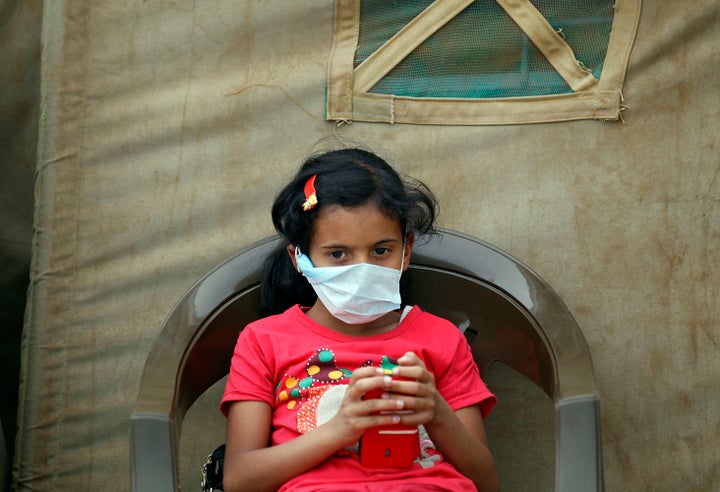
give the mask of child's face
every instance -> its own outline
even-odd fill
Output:
[[[413,242],[412,237],[408,238],[404,253],[405,258],[403,263],[403,238],[399,221],[384,214],[373,204],[368,204],[347,209],[340,206],[332,206],[322,210],[315,222],[310,247],[309,256],[315,266],[334,266],[366,263],[398,269],[403,265],[405,270],[408,266]]]

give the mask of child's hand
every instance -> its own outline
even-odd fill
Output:
[[[405,380],[394,380],[390,389],[394,394],[393,396],[403,400],[403,409],[413,411],[401,416],[401,422],[406,425],[427,425],[435,420],[438,403],[438,398],[441,398],[435,384],[434,376],[429,372],[421,359],[414,352],[406,352],[398,361],[398,366],[393,369],[393,376],[404,378]]]
[[[347,390],[336,415],[325,424],[332,433],[340,448],[351,446],[359,440],[364,430],[373,427],[400,423],[400,416],[392,412],[404,410],[405,400],[399,395],[391,395],[392,387],[396,383],[391,376],[385,374],[381,368],[368,366],[360,368],[354,371]],[[367,392],[382,389],[384,393],[382,398],[362,399]]]

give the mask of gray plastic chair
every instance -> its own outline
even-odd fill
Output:
[[[429,311],[454,321],[469,339],[477,364],[483,372],[493,361],[501,361],[531,380],[553,399],[555,410],[555,490],[562,492],[594,492],[603,490],[599,403],[590,353],[580,329],[562,300],[536,273],[506,253],[478,239],[453,231],[441,229],[438,235],[417,244],[412,257],[412,301]],[[204,391],[226,375],[239,329],[258,317],[260,265],[279,243],[279,238],[271,237],[249,246],[220,264],[194,285],[172,310],[148,356],[142,377],[139,394],[131,419],[132,490],[158,492],[179,490],[177,446],[185,413]]]

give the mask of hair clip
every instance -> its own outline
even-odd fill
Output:
[[[315,207],[318,202],[317,195],[314,184],[317,174],[313,174],[307,181],[304,187],[304,191],[306,199],[302,205],[303,211],[308,211]]]

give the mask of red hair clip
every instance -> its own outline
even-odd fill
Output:
[[[308,211],[315,207],[318,202],[316,190],[314,185],[317,174],[313,174],[307,181],[304,187],[304,191],[306,199],[302,205],[303,211]]]

